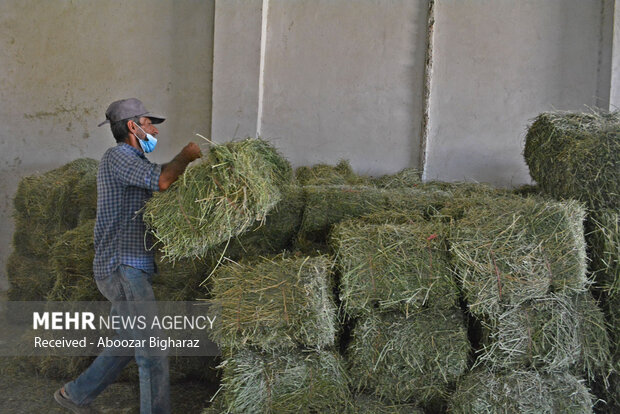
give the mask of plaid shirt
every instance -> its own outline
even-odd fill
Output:
[[[95,256],[93,264],[94,277],[101,280],[113,272],[122,264],[131,266],[149,273],[155,273],[154,251],[150,250],[152,243],[152,236],[146,232],[146,227],[143,221],[141,209],[154,191],[159,191],[158,183],[162,165],[151,163],[141,151],[125,143],[120,143],[115,147],[108,149],[101,160],[97,176],[97,213],[94,234]]]

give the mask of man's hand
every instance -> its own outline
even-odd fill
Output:
[[[163,191],[169,188],[172,183],[177,180],[180,175],[184,172],[188,164],[196,159],[201,157],[202,155],[201,151],[198,145],[193,142],[189,142],[173,160],[166,164],[162,165],[162,168],[159,180],[159,190]]]
[[[198,158],[202,157],[202,155],[201,151],[199,147],[196,143],[192,142],[190,142],[182,149],[181,153],[183,157],[187,159],[191,162]]]

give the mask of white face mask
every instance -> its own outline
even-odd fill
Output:
[[[139,125],[135,123],[136,126],[146,135],[146,139],[144,140],[137,137],[140,145],[144,152],[148,153],[152,152],[155,148],[157,143],[157,139],[153,136],[152,135],[145,132]]]

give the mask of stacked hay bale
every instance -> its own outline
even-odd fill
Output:
[[[590,113],[554,112],[540,114],[530,127],[527,134],[524,155],[533,179],[537,181],[543,192],[559,199],[575,199],[584,203],[588,209],[589,219],[587,226],[592,235],[589,240],[592,257],[592,269],[599,285],[605,290],[612,294],[619,290],[620,266],[618,239],[620,192],[620,112],[609,113],[601,111]]]
[[[476,363],[478,369],[461,383],[451,402],[456,412],[468,412],[470,408],[489,406],[491,412],[504,410],[508,407],[518,407],[526,412],[543,412],[559,402],[539,398],[521,401],[516,397],[519,390],[541,382],[558,392],[566,388],[565,383],[570,385],[580,400],[571,402],[567,412],[584,412],[581,407],[588,407],[585,412],[591,412],[593,400],[574,374],[592,379],[607,372],[609,360],[608,339],[603,322],[603,315],[588,291],[589,281],[586,275],[586,254],[582,223],[585,212],[578,203],[546,201],[539,198],[524,198],[507,195],[499,197],[456,198],[451,202],[464,209],[462,215],[454,224],[450,240],[455,267],[469,311],[483,327],[483,333]],[[513,390],[514,395],[501,399],[484,389],[490,385]],[[539,379],[538,373],[549,376],[561,375],[564,382],[553,385],[553,381]],[[475,399],[467,405],[462,401]]]
[[[620,328],[615,325],[620,319],[617,297],[620,292],[620,112],[595,111],[591,113],[561,112],[542,113],[534,121],[527,132],[524,155],[533,179],[537,181],[541,191],[558,199],[577,199],[587,207],[586,238],[590,260],[589,269],[595,281],[593,292],[600,301],[610,324],[610,333],[616,348],[618,343],[616,333]],[[620,410],[620,361],[617,349],[612,349],[615,371],[612,376],[612,386],[609,394],[601,395],[609,404],[610,410]]]
[[[7,273],[10,284],[8,295],[10,300],[43,300],[55,281],[49,262],[52,248],[62,234],[86,220],[94,218],[96,207],[96,193],[81,193],[82,189],[96,186],[96,174],[98,162],[91,159],[78,159],[62,167],[45,173],[25,177],[20,182],[14,200],[14,211],[15,229],[13,239],[14,250],[8,260]]]
[[[382,191],[374,192],[390,199],[389,205],[398,200],[398,208],[390,208],[341,222],[333,227],[330,239],[335,252],[340,273],[340,291],[341,307],[352,325],[350,341],[344,346],[352,388],[358,393],[371,395],[389,404],[411,404],[435,410],[442,405],[455,381],[467,368],[470,346],[463,317],[458,306],[458,290],[452,275],[447,249],[448,226],[435,216],[448,195],[431,188],[383,193]]]
[[[224,352],[223,372],[220,407],[221,412],[246,413],[338,412],[346,408],[350,400],[346,379],[339,355],[334,348],[337,327],[336,310],[332,296],[333,282],[331,277],[332,261],[328,256],[311,256],[283,254],[274,257],[249,259],[241,263],[230,263],[220,267],[213,276],[213,298],[221,313],[213,336]]]

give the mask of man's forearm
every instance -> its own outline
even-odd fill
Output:
[[[159,179],[159,188],[161,192],[168,189],[171,184],[178,179],[178,178],[185,170],[190,163],[201,156],[200,150],[196,144],[190,143],[176,156],[168,163],[163,165]]]

